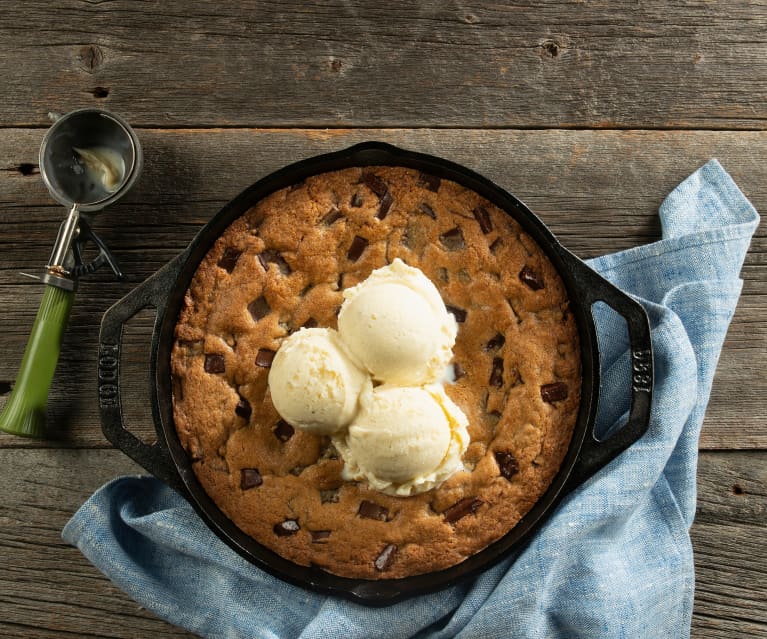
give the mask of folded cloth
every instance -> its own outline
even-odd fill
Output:
[[[78,511],[64,529],[63,536],[127,594],[160,617],[206,637],[418,638],[646,638],[689,637],[695,576],[688,530],[694,517],[697,442],[720,349],[741,289],[740,268],[759,219],[755,210],[716,160],[712,160],[679,185],[661,205],[662,241],[592,260],[591,266],[643,303],[651,319],[656,381],[650,428],[643,438],[567,496],[525,549],[487,570],[471,582],[381,608],[369,608],[286,584],[249,564],[215,537],[180,496],[152,477],[119,477],[98,490]],[[597,429],[606,433],[621,424],[628,409],[627,386],[628,355],[625,325],[612,311],[596,306],[603,376]]]

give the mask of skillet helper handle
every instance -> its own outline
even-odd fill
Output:
[[[62,339],[70,314],[75,294],[74,290],[70,290],[47,284],[28,340],[13,390],[6,403],[0,416],[0,430],[19,436],[38,438],[45,438],[45,424],[48,395],[58,361]]]
[[[576,277],[581,280],[582,290],[586,291],[586,302],[590,309],[596,302],[604,302],[625,319],[628,328],[631,372],[630,387],[631,401],[627,424],[601,442],[597,440],[594,433],[595,419],[585,435],[579,458],[567,482],[566,491],[572,490],[614,459],[642,437],[648,430],[651,413],[654,376],[650,323],[647,313],[640,303],[618,288],[575,257],[571,256]]]
[[[98,382],[99,406],[103,433],[110,442],[153,475],[184,496],[187,492],[168,453],[159,442],[148,445],[127,429],[123,417],[120,386],[120,355],[122,348],[122,339],[125,323],[145,308],[155,308],[159,319],[165,305],[167,294],[164,283],[177,262],[175,261],[156,273],[107,310],[102,320],[99,341]]]

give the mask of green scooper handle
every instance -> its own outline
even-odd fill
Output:
[[[49,391],[58,360],[62,338],[71,310],[75,292],[48,284],[45,289],[29,339],[27,343],[15,385],[0,415],[0,430],[19,436],[41,438],[45,436],[45,421],[47,400]]]

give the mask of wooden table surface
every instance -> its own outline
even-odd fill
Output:
[[[663,3],[626,1],[493,3],[390,0],[386,2],[134,2],[123,0],[0,2],[0,394],[11,390],[42,287],[19,272],[39,272],[46,263],[65,210],[48,195],[39,175],[37,153],[51,114],[86,106],[102,106],[122,115],[137,129],[147,159],[141,179],[127,197],[98,216],[96,227],[121,263],[127,279],[118,284],[103,270],[81,282],[48,404],[49,438],[43,442],[0,436],[0,637],[191,637],[143,610],[59,538],[62,526],[78,507],[102,482],[140,469],[103,439],[97,413],[95,371],[98,328],[103,311],[186,247],[199,228],[244,187],[286,163],[365,140],[380,140],[454,160],[482,173],[524,200],[568,247],[584,258],[653,241],[661,234],[656,209],[670,189],[709,158],[718,157],[759,211],[767,207],[767,5],[757,1]],[[767,235],[762,227],[754,239],[742,273],[746,284],[722,353],[700,442],[697,518],[691,532],[695,551],[696,589],[692,637],[767,637],[767,383],[764,373],[767,356]],[[123,357],[125,407],[132,430],[151,437],[147,368],[151,313],[143,313],[129,325]]]

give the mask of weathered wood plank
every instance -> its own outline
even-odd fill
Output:
[[[7,494],[0,510],[0,597],[4,612],[0,620],[0,635],[14,638],[84,636],[113,637],[190,637],[144,611],[112,585],[74,549],[61,542],[60,531],[66,521],[94,489],[114,476],[134,473],[138,469],[118,451],[50,449],[44,450],[0,450],[0,481]],[[699,513],[692,534],[695,551],[697,587],[692,636],[698,639],[741,637],[763,637],[767,621],[767,581],[764,577],[767,559],[767,452],[743,452],[739,453],[702,453],[699,466]]]
[[[584,258],[652,241],[660,235],[656,211],[664,196],[681,180],[713,155],[720,159],[758,209],[767,210],[767,166],[762,160],[767,149],[767,132],[651,132],[426,130],[345,130],[323,131],[273,130],[140,130],[146,154],[146,169],[135,189],[125,200],[100,214],[95,226],[118,257],[128,278],[125,283],[114,283],[104,271],[82,281],[65,341],[49,407],[53,445],[98,446],[106,445],[99,431],[95,397],[95,360],[98,325],[105,309],[182,250],[202,225],[229,199],[260,177],[292,161],[373,138],[455,160],[483,173],[527,202],[567,246]],[[42,130],[0,130],[0,147],[6,150],[0,165],[0,305],[0,386],[7,390],[14,379],[41,292],[38,284],[19,276],[19,271],[36,272],[46,263],[64,208],[53,204],[36,172],[36,156]],[[711,448],[767,447],[767,379],[762,373],[767,363],[767,231],[759,229],[742,273],[746,284],[721,358],[701,444]],[[147,406],[146,367],[140,334],[127,350],[131,365],[125,381],[130,406]],[[9,437],[0,437],[0,446],[41,445]],[[144,344],[148,344],[149,321],[144,320]]]
[[[393,0],[389,2],[266,2],[211,3],[195,0],[177,4],[138,3],[128,0],[47,2],[2,2],[0,75],[3,79],[1,126],[42,126],[49,113],[95,103],[121,112],[140,126],[401,126],[709,128],[764,128],[767,117],[767,14],[763,2],[634,2],[628,1],[492,3]]]
[[[698,503],[696,521],[692,529],[696,571],[696,599],[693,624],[693,635],[719,638],[742,637],[763,637],[767,635],[767,515],[767,457],[765,453],[722,453],[701,454],[698,476]]]

